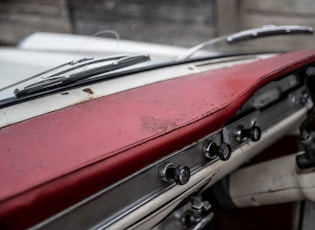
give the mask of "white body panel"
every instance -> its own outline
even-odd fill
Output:
[[[255,206],[280,203],[291,202],[303,200],[309,200],[315,203],[315,174],[314,170],[302,170],[298,169],[295,160],[296,154],[286,156],[241,169],[230,175],[230,194],[233,201],[236,206],[241,207]]]
[[[186,76],[215,69],[231,67],[232,66],[257,61],[263,58],[268,58],[274,55],[261,55],[259,56],[251,56],[240,58],[226,58],[192,64],[187,64],[169,67],[161,69],[146,71],[122,77],[91,84],[87,86],[84,86],[62,92],[49,95],[7,107],[0,109],[0,115],[2,119],[0,121],[0,127],[2,127],[26,120],[38,116],[64,108],[80,103],[102,97],[130,89],[135,88],[154,83],[167,80]],[[89,88],[93,94],[82,91],[87,88]]]

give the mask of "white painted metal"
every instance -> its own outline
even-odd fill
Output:
[[[77,104],[119,92],[166,80],[183,77],[189,75],[203,72],[215,69],[224,68],[256,61],[263,58],[268,58],[273,55],[260,55],[258,56],[249,56],[248,59],[241,58],[237,61],[237,57],[232,58],[218,59],[215,60],[169,67],[160,69],[143,72],[93,84],[65,91],[68,94],[58,93],[42,97],[0,109],[0,127],[3,127],[51,112]],[[83,91],[86,87],[90,89],[95,93],[90,94]]]
[[[255,165],[240,169],[237,171],[230,175],[230,183],[229,185],[231,198],[235,204],[239,207],[257,206],[261,205],[291,202],[303,200],[309,200],[313,202],[315,201],[315,174],[314,170],[301,170],[297,168],[295,159],[297,154],[292,154],[287,156],[271,160]]]
[[[101,55],[110,55],[116,53],[149,53],[153,59],[158,59],[173,58],[177,55],[180,54],[187,49],[183,47],[178,47],[148,43],[124,40],[113,38],[115,35],[105,31],[102,35],[97,36],[89,36],[65,34],[37,32],[27,37],[20,42],[19,47],[20,49],[48,51],[70,53]]]

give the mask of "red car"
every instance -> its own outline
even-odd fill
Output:
[[[315,51],[311,50],[288,52],[219,54],[202,48],[218,41],[233,43],[260,37],[285,34],[312,33],[312,28],[299,26],[268,26],[209,41],[187,50],[167,46],[120,41],[119,46],[126,52],[138,44],[137,53],[125,54],[121,52],[103,57],[90,58],[83,55],[63,64],[69,56],[59,53],[39,52],[46,49],[40,46],[54,40],[58,44],[68,44],[66,52],[71,53],[71,44],[82,42],[83,37],[71,35],[35,34],[23,41],[17,50],[2,50],[9,61],[11,53],[21,55],[13,60],[23,62],[15,75],[6,79],[0,90],[0,229],[7,229],[172,229],[248,229],[285,228],[314,222],[315,185],[315,157],[312,145],[312,134],[315,64]],[[32,74],[39,70],[44,72],[24,80],[25,73]],[[151,50],[151,56],[144,54],[138,50]],[[44,55],[50,55],[50,62],[44,62]],[[174,53],[180,54],[175,58],[169,58]],[[30,69],[28,61],[36,64]],[[59,65],[49,70],[44,70],[55,65]],[[31,48],[36,51],[26,51]]]

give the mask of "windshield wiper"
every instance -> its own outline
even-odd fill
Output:
[[[5,89],[12,88],[15,97],[19,97],[30,94],[49,89],[66,85],[85,79],[94,77],[100,74],[108,73],[109,72],[127,67],[150,60],[149,55],[119,55],[102,58],[86,58],[71,62],[67,63],[44,72],[33,77],[8,87]]]
[[[279,35],[300,34],[312,34],[313,32],[313,28],[305,26],[292,25],[286,26],[282,26],[268,25],[260,28],[252,29],[233,34],[229,36],[227,36],[226,41],[229,43],[234,43],[250,39],[263,37],[270,36]]]
[[[313,34],[313,28],[311,27],[294,25],[278,26],[272,25],[268,25],[260,28],[251,29],[228,35],[209,40],[199,44],[189,49],[181,56],[177,57],[177,60],[187,60],[198,51],[206,46],[214,44],[225,40],[227,44],[231,44],[247,40],[265,37],[268,36],[282,35],[303,34]]]

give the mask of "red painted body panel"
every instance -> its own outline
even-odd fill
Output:
[[[164,156],[177,150],[222,127],[237,111],[248,98],[260,87],[305,65],[315,61],[315,51],[303,51],[276,56],[272,58],[256,62],[184,77],[133,89],[73,106],[0,129],[0,228],[6,226],[27,227],[69,206],[109,185],[114,183]]]

